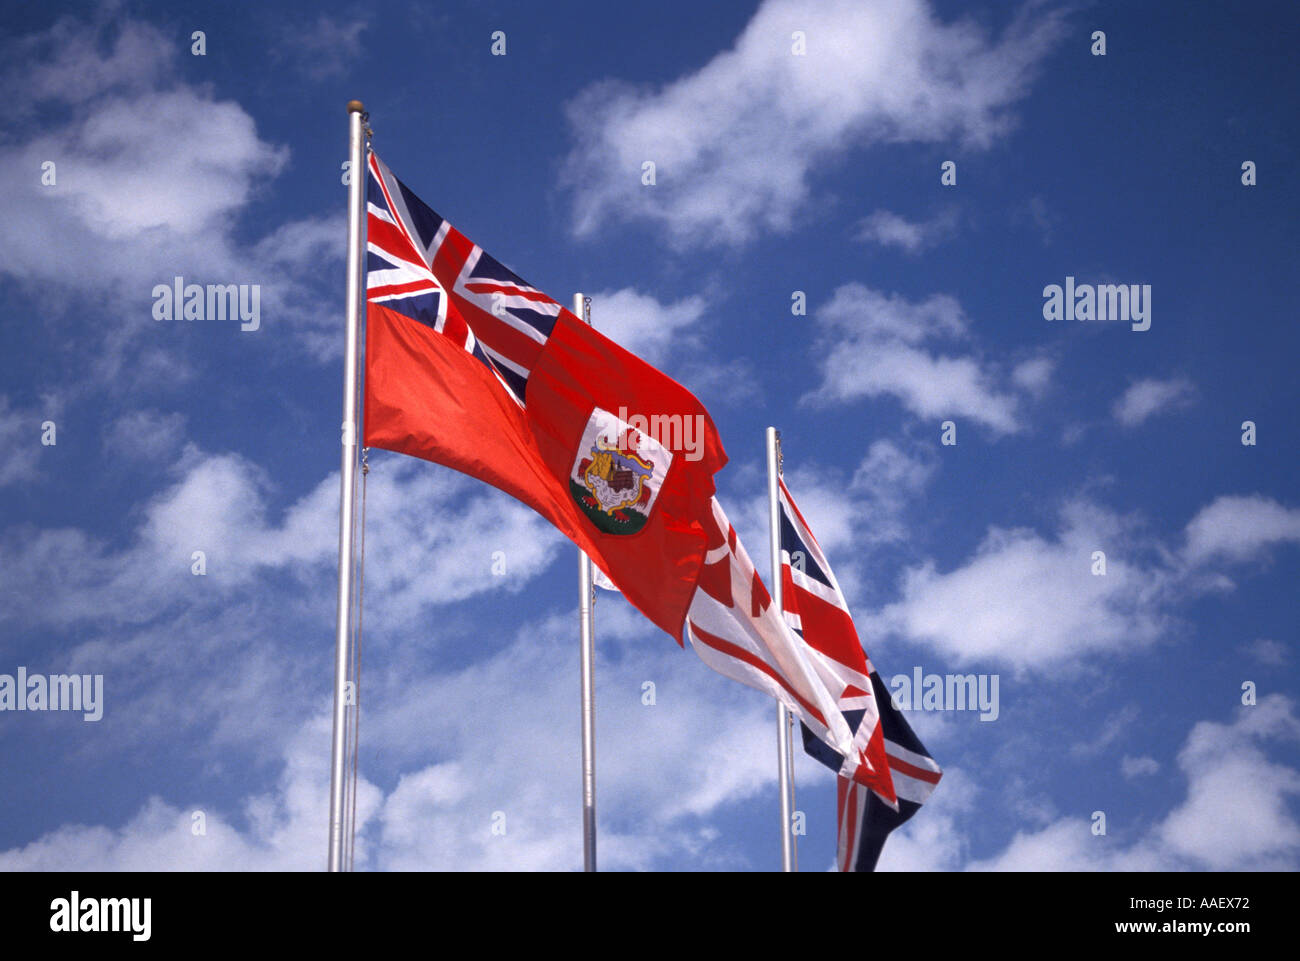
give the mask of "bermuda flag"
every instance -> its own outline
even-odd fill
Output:
[[[693,644],[709,664],[786,702],[814,733],[852,757],[853,737],[820,670],[775,610],[715,499],[713,476],[728,460],[706,409],[685,388],[597,332],[473,243],[420,200],[372,152],[368,155],[367,282],[363,443],[433,461],[487,482],[530,506],[578,545],[636,608],[681,644],[689,613]]]
[[[783,594],[786,621],[843,684],[838,693],[839,710],[853,732],[854,743],[881,772],[872,778],[851,772],[842,753],[833,751],[804,726],[805,752],[838,772],[838,866],[841,871],[873,871],[888,833],[911,817],[937,785],[942,772],[892,702],[891,695],[862,648],[844,598],[824,554],[782,479],[779,484]]]

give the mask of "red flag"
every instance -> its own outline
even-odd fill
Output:
[[[681,643],[683,625],[703,559],[715,474],[727,461],[708,411],[685,388],[589,327],[468,240],[408,191],[372,153],[369,158],[368,281],[365,382],[364,443],[437,462],[488,482],[534,508],[589,555],[641,612]]]

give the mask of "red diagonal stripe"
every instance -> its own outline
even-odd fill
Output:
[[[514,285],[504,285],[496,282],[478,281],[465,283],[465,288],[475,293],[494,293],[498,292],[540,303],[555,303],[552,298],[539,291],[531,290],[526,290]]]
[[[915,766],[892,755],[887,755],[890,768],[917,779],[932,784],[937,784],[942,777],[942,773]]]
[[[703,630],[692,621],[690,625],[691,629],[704,643],[718,651],[752,666],[769,676],[785,690],[823,727],[828,727],[822,714],[791,687],[789,683],[768,664],[740,646]]]
[[[425,264],[422,254],[412,245],[403,231],[390,222],[370,215],[367,228],[367,242],[372,244],[400,259],[417,264]]]
[[[421,291],[441,291],[440,287],[428,280],[421,280],[401,284],[385,285],[372,287],[367,290],[368,297],[372,299],[378,296],[384,296]]]

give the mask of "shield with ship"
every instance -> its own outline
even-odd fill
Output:
[[[628,535],[638,533],[646,523],[672,460],[672,453],[646,434],[631,427],[613,414],[600,408],[594,408],[577,450],[570,478],[570,491],[582,511],[598,529],[607,534]]]

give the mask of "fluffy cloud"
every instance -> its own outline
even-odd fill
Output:
[[[1168,620],[1161,603],[1174,574],[1159,566],[1141,566],[1128,551],[1137,546],[1124,520],[1100,508],[1080,502],[1065,507],[1057,535],[1049,539],[1027,529],[991,528],[969,562],[944,574],[931,561],[907,569],[901,579],[901,599],[883,609],[878,627],[931,647],[958,664],[1000,662],[1022,669],[1036,668],[1093,651],[1132,650],[1152,643],[1162,635]],[[1105,577],[1092,574],[1092,553],[1103,549],[1108,557]]]
[[[1114,405],[1113,414],[1124,427],[1136,427],[1157,414],[1169,412],[1189,405],[1194,394],[1193,385],[1186,379],[1161,380],[1148,378],[1134,382]]]
[[[1112,822],[1107,835],[1093,835],[1089,819],[1057,817],[1038,830],[1018,831],[1004,849],[989,857],[970,860],[964,824],[981,814],[978,783],[954,767],[922,813],[892,835],[880,863],[881,870],[1086,871],[1295,870],[1300,858],[1300,827],[1289,804],[1300,792],[1300,772],[1270,758],[1268,751],[1300,742],[1300,723],[1291,699],[1276,694],[1240,711],[1232,722],[1202,721],[1193,727],[1177,757],[1187,791],[1159,821],[1139,833]],[[359,782],[357,865],[364,870],[560,870],[576,868],[581,856],[576,803],[562,771],[577,776],[577,746],[557,731],[535,745],[499,739],[510,725],[493,702],[469,695],[484,680],[497,680],[531,709],[571,710],[571,691],[540,674],[541,686],[522,684],[519,673],[472,670],[434,682],[454,698],[437,733],[455,733],[445,759],[407,771],[385,792],[363,776]],[[640,706],[634,690],[620,699],[606,741],[631,733],[663,737],[637,742],[652,753],[606,751],[601,757],[602,866],[638,869],[675,865],[743,867],[716,832],[694,826],[693,816],[771,788],[769,715],[766,710],[717,711],[704,687],[670,669],[663,678],[674,699],[672,712]],[[289,741],[273,789],[244,798],[235,812],[221,812],[193,798],[183,805],[152,798],[120,828],[68,825],[0,855],[0,870],[314,870],[322,866],[326,805],[328,720],[322,714]],[[557,645],[536,643],[549,632],[534,631],[502,656],[556,669]],[[602,663],[601,674],[615,687],[635,679],[649,661],[641,660],[630,670]],[[1153,773],[1153,758],[1127,759],[1133,775]],[[763,758],[744,774],[725,762],[748,756]],[[195,810],[205,812],[207,835],[191,832]],[[679,761],[702,743],[706,751],[681,771]],[[723,726],[701,740],[702,723],[719,720]],[[646,778],[646,770],[673,770],[673,778]],[[505,834],[491,834],[493,819],[503,815]],[[236,829],[236,813],[248,826]],[[371,732],[370,744],[386,736]]]
[[[918,303],[852,283],[838,287],[831,300],[815,311],[822,382],[802,400],[816,404],[842,403],[864,397],[893,396],[914,415],[927,419],[968,418],[1000,434],[1013,433],[1023,428],[1018,416],[1019,399],[1014,391],[1001,384],[997,369],[974,355],[954,356],[932,353],[929,344],[959,342],[969,338],[969,320],[958,302],[948,295],[933,295]],[[1019,382],[1033,387],[1045,373],[1041,368],[1020,374]]]
[[[178,47],[176,42],[151,26],[137,22],[125,22],[113,37],[107,39],[97,23],[93,28],[73,17],[63,17],[47,31],[15,39],[5,57],[10,69],[4,76],[3,86],[6,92],[25,94],[9,101],[28,113],[41,103],[55,101],[77,104],[90,100],[109,88],[136,92],[151,88],[172,68]]]
[[[1300,742],[1300,721],[1289,698],[1274,694],[1259,701],[1256,706],[1240,708],[1237,719],[1229,725],[1205,720],[1195,725],[1178,757],[1178,765],[1188,779],[1188,797],[1158,826],[1157,838],[1173,852],[1218,871],[1249,868],[1294,869],[1300,848],[1300,826],[1289,806],[1290,799],[1300,794],[1300,772],[1269,760],[1261,745],[1275,741],[1292,746]]]
[[[415,659],[368,670],[359,785],[357,863],[364,870],[568,870],[581,864],[577,792],[579,749],[573,692],[577,669],[571,613],[525,625],[506,648],[469,666],[433,673],[410,671]],[[770,700],[711,672],[635,615],[602,603],[602,647],[633,640],[617,660],[597,659],[601,862],[606,868],[749,867],[735,843],[699,823],[718,809],[772,789]],[[328,792],[328,720],[322,713],[285,742],[279,759],[280,773],[269,790],[242,798],[232,810],[220,810],[199,798],[151,799],[121,827],[66,826],[0,856],[0,870],[312,870],[323,866]],[[365,773],[373,758],[395,758],[401,763],[390,787],[381,790]],[[205,811],[208,834],[198,838],[191,833],[192,811]],[[647,679],[656,685],[655,703],[642,702]],[[549,720],[520,726],[526,718]]]
[[[705,298],[695,295],[670,303],[663,303],[630,287],[615,291],[605,291],[593,295],[593,320],[601,332],[652,365],[661,366],[672,352],[698,346],[698,329],[706,307]]]
[[[181,276],[191,283],[260,284],[261,318],[266,327],[299,331],[316,354],[324,357],[341,349],[319,338],[324,301],[333,291],[319,280],[321,264],[342,256],[342,217],[283,226],[254,245],[235,229],[259,190],[287,166],[288,150],[260,139],[253,118],[237,103],[215,99],[209,88],[178,82],[175,60],[179,40],[135,21],[86,23],[64,18],[48,31],[16,41],[4,89],[20,89],[31,110],[0,149],[0,188],[8,199],[9,214],[0,224],[0,274],[40,289],[50,308],[115,304],[117,322],[76,331],[97,378],[126,386],[184,379],[189,365],[168,355],[181,355],[184,348],[138,344],[161,323],[152,318],[153,288]],[[302,234],[333,229],[333,239],[305,245]],[[42,182],[47,163],[53,163],[54,183]]]
[[[568,108],[575,143],[565,171],[574,194],[576,231],[587,235],[610,219],[643,219],[662,225],[675,243],[740,244],[764,231],[789,229],[810,200],[813,169],[854,149],[892,143],[960,142],[969,148],[988,147],[1013,124],[1009,108],[1026,93],[1033,73],[1062,30],[1060,17],[1029,4],[996,39],[970,21],[943,24],[922,0],[840,0],[812,5],[794,0],[766,0],[732,46],[695,72],[654,90],[609,81],[585,90]],[[642,186],[641,169],[646,160],[657,164],[657,185]],[[793,53],[794,31],[806,37],[806,56]]]
[[[1300,792],[1300,772],[1270,759],[1264,749],[1268,744],[1294,746],[1300,739],[1300,720],[1295,715],[1294,701],[1274,694],[1252,707],[1242,707],[1232,723],[1203,721],[1194,726],[1178,756],[1178,766],[1187,782],[1187,794],[1164,818],[1145,833],[1121,841],[1112,822],[1107,836],[1092,835],[1090,822],[1080,818],[1064,818],[1037,832],[1018,832],[1003,853],[966,865],[971,870],[1041,871],[1228,870],[1295,870],[1300,861],[1300,828],[1290,804]]]
[[[823,470],[802,466],[790,472],[787,482],[824,550],[831,551],[903,540],[907,536],[902,514],[933,477],[937,464],[930,450],[885,438],[873,442],[845,485],[835,483]],[[844,510],[845,493],[853,498],[853,511]]]
[[[814,463],[787,467],[785,481],[824,551],[831,561],[838,582],[850,601],[861,596],[861,589],[870,583],[865,564],[876,549],[901,543],[907,539],[907,513],[936,472],[938,464],[932,448],[904,440],[882,438],[873,442],[856,466],[846,472]],[[768,517],[766,482],[753,473],[741,487],[743,493],[735,499],[744,505],[730,519],[753,556],[765,557]],[[845,510],[846,497],[852,500],[852,510]]]
[[[1220,496],[1199,512],[1187,526],[1185,553],[1192,562],[1205,563],[1216,557],[1238,562],[1250,559],[1273,545],[1300,541],[1300,509],[1286,507],[1272,499],[1261,495],[1241,496]]]
[[[1012,370],[1012,380],[1016,386],[1024,390],[1034,397],[1039,397],[1046,391],[1050,384],[1051,376],[1055,369],[1055,363],[1052,359],[1040,356],[1031,358],[1020,363]]]
[[[277,568],[304,577],[327,574],[337,560],[338,477],[334,472],[289,506],[277,520],[268,517],[269,480],[256,465],[235,454],[207,454],[189,446],[175,468],[176,479],[144,505],[139,526],[130,544],[114,547],[72,528],[26,532],[8,531],[0,542],[0,559],[17,574],[7,583],[6,619],[65,626],[96,618],[143,624],[178,603],[217,603]],[[367,486],[367,592],[380,612],[375,617],[412,618],[426,608],[494,590],[518,590],[551,562],[564,539],[528,507],[487,488],[472,489],[470,480],[412,458],[375,458]],[[507,550],[508,577],[492,577],[492,551]],[[203,551],[206,575],[197,578],[191,572],[193,552]]]
[[[915,254],[950,237],[956,228],[956,216],[951,211],[926,221],[911,221],[895,213],[884,210],[879,210],[860,221],[855,231],[855,239],[887,247],[895,247],[909,254]]]
[[[1156,759],[1145,756],[1138,757],[1124,756],[1121,760],[1121,772],[1125,778],[1134,778],[1147,775],[1153,775],[1159,772],[1160,764]]]
[[[330,697],[324,668],[333,637],[338,481],[334,473],[282,509],[271,508],[278,492],[258,467],[235,455],[209,455],[189,448],[167,487],[137,509],[135,529],[112,543],[78,529],[9,528],[0,535],[0,565],[12,573],[2,589],[0,653],[20,663],[42,663],[110,678],[111,706],[91,735],[105,752],[168,734],[172,744],[187,733],[263,755],[274,752],[294,723]],[[550,565],[565,541],[532,511],[503,495],[420,460],[372,457],[367,513],[366,634],[392,645],[409,636],[427,654],[431,632],[418,626],[441,606],[485,595],[518,593]],[[507,576],[493,576],[493,554],[503,550]],[[193,574],[194,551],[203,551],[204,575]],[[214,670],[211,665],[237,665],[237,671]]]
[[[1300,541],[1300,512],[1259,496],[1219,497],[1197,513],[1185,528],[1185,547],[1179,553],[1142,534],[1139,523],[1082,500],[1063,508],[1059,533],[1049,538],[1029,529],[992,527],[969,561],[945,573],[930,561],[906,569],[900,580],[900,599],[882,609],[873,622],[877,628],[929,646],[960,664],[990,659],[1021,669],[1038,669],[1088,653],[1139,649],[1164,637],[1173,623],[1175,603],[1208,591],[1231,589],[1233,585],[1212,563],[1223,558],[1239,563],[1257,559],[1272,545]],[[1092,574],[1094,550],[1106,553],[1106,575]]]
[[[324,869],[328,817],[328,720],[323,716],[305,726],[293,737],[284,754],[281,773],[271,790],[246,797],[236,812],[222,812],[196,797],[172,804],[157,796],[149,798],[131,819],[120,827],[68,825],[0,855],[0,871],[304,871]],[[371,819],[380,801],[380,791],[363,779],[357,784],[358,820],[363,823]]]

